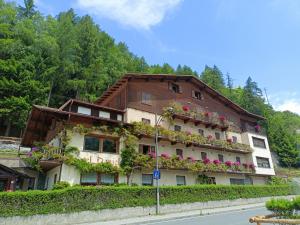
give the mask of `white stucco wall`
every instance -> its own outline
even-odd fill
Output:
[[[248,143],[251,147],[253,149],[252,158],[254,164],[256,168],[256,174],[269,175],[275,175],[274,166],[272,160],[271,153],[270,151],[268,142],[267,137],[257,134],[245,132],[245,133],[242,134],[242,138],[244,143]],[[257,167],[257,162],[256,157],[261,157],[268,158],[270,163],[270,168],[263,168]],[[263,148],[255,147],[253,144],[252,137],[256,137],[262,139],[264,139],[266,147],[267,148]]]
[[[67,182],[71,185],[78,184],[80,184],[80,171],[75,168],[74,166],[70,166],[66,164],[63,164],[62,167],[61,176],[60,181],[65,181]]]
[[[60,170],[61,166],[58,166],[52,169],[47,172],[46,177],[45,189],[49,190],[50,188],[51,190],[54,184],[54,178],[56,174],[57,180],[56,179],[57,183],[59,180]]]

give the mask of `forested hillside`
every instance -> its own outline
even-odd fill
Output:
[[[244,87],[235,87],[229,75],[223,76],[222,72],[215,66],[211,67],[206,66],[204,71],[200,74],[185,65],[180,65],[175,69],[166,63],[162,65],[149,65],[143,57],[138,57],[129,51],[125,43],[116,43],[113,38],[101,30],[100,26],[94,23],[90,16],[79,17],[72,9],[66,12],[62,12],[55,17],[41,15],[35,8],[32,0],[25,0],[25,7],[20,6],[0,0],[0,123],[3,135],[10,135],[13,128],[23,129],[32,104],[48,105],[56,108],[70,98],[76,98],[92,102],[98,97],[121,76],[126,72],[135,72],[173,74],[191,74],[199,77],[205,82],[238,104],[250,111],[267,117],[267,122],[263,125],[267,130],[272,150],[278,154],[282,164],[286,166],[297,166],[299,162],[297,143],[300,139],[295,131],[300,128],[300,117],[290,112],[276,112],[270,105],[266,104],[260,88],[249,76]]]

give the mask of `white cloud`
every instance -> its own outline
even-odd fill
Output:
[[[287,100],[282,103],[282,104],[277,106],[276,109],[280,111],[286,111],[286,110],[296,113],[300,115],[300,100],[292,99],[291,100]]]
[[[77,6],[82,9],[87,11],[92,14],[99,16],[105,17],[118,22],[124,25],[129,26],[140,29],[149,29],[153,26],[158,24],[165,18],[166,14],[172,10],[184,0],[77,0]]]
[[[270,100],[276,110],[283,111],[288,111],[286,110],[299,114],[300,116],[300,93],[294,92],[282,92],[268,96],[270,97]]]

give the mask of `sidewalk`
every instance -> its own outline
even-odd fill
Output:
[[[134,225],[157,222],[168,220],[194,217],[202,215],[220,214],[221,213],[233,211],[238,211],[250,209],[255,208],[264,208],[265,203],[258,203],[254,204],[251,204],[238,206],[226,207],[214,208],[210,209],[196,210],[178,213],[174,213],[162,215],[152,215],[140,217],[131,218],[127,219],[105,221],[90,223],[83,223],[73,224],[76,225],[122,225],[129,224]]]

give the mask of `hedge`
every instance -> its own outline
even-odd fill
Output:
[[[122,186],[120,187],[72,187],[60,190],[44,191],[12,192],[8,193],[6,192],[0,193],[0,217],[16,216],[18,215],[25,216],[39,214],[64,213],[77,212],[89,210],[97,210],[127,207],[142,206],[150,206],[155,205],[155,195],[156,191],[155,187],[134,187]],[[292,187],[287,185],[263,185],[259,186],[219,185],[196,185],[192,186],[164,186],[160,188],[161,194],[161,204],[175,204],[182,203],[203,202],[215,200],[221,200],[243,198],[256,198],[270,196],[288,195],[293,193]]]

